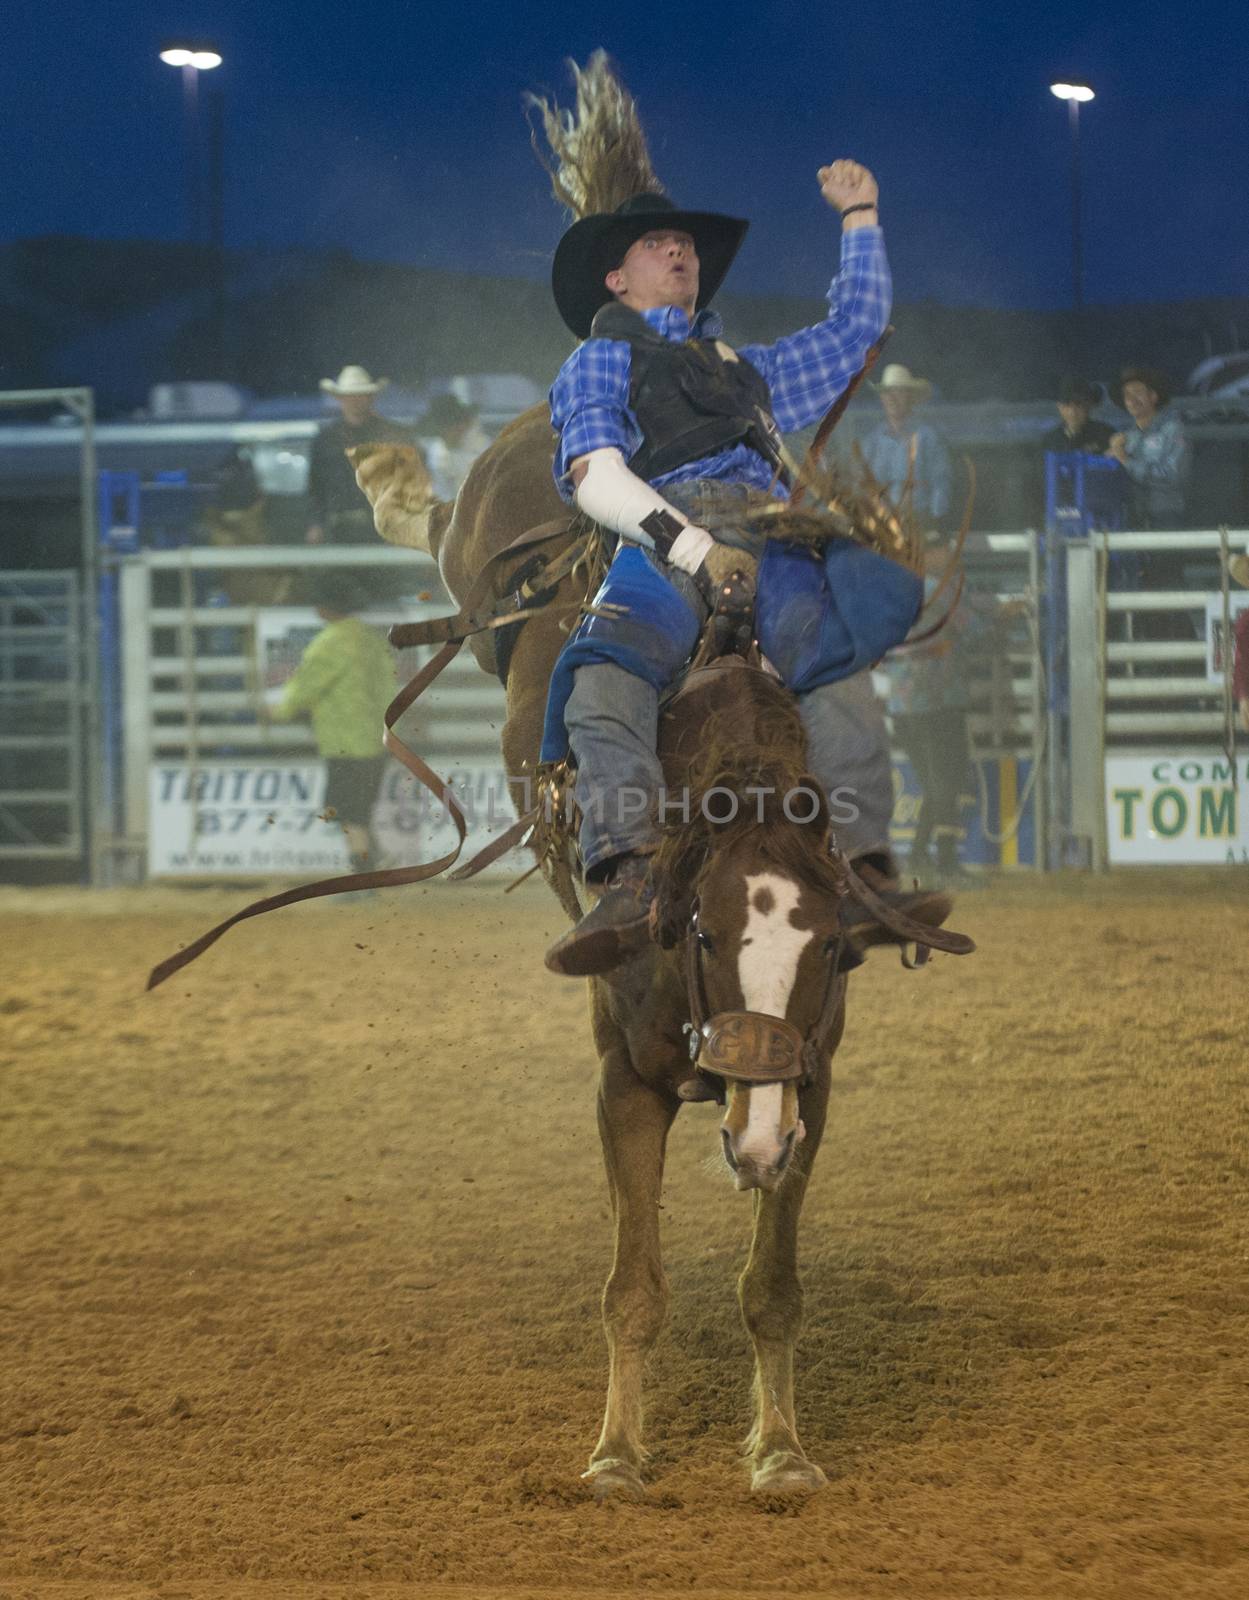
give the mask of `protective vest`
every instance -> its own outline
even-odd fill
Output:
[[[630,407],[642,432],[644,442],[627,464],[638,477],[651,481],[686,464],[743,443],[757,451],[786,481],[781,459],[779,431],[771,414],[769,386],[759,370],[718,341],[700,338],[675,343],[653,330],[639,313],[614,301],[601,308],[592,322],[590,337],[625,341],[631,346]]]

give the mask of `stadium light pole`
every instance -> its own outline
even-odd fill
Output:
[[[188,234],[192,242],[200,242],[202,227],[202,192],[199,153],[198,90],[199,73],[221,67],[223,57],[216,48],[202,41],[174,40],[163,45],[159,54],[162,62],[181,71],[182,76],[188,212]]]
[[[216,46],[200,40],[179,39],[167,42],[160,50],[160,61],[182,71],[187,170],[188,230],[192,244],[201,244],[206,233],[210,259],[211,323],[210,345],[220,376],[224,376],[226,312],[224,242],[224,92],[218,87],[211,94],[208,109],[207,180],[205,185],[201,177],[198,95],[199,74],[222,66],[223,58]],[[207,193],[206,219],[204,200]]]
[[[1078,311],[1083,310],[1083,271],[1081,215],[1081,177],[1079,123],[1080,106],[1095,99],[1094,91],[1088,84],[1077,81],[1061,81],[1050,84],[1051,93],[1056,97],[1067,102],[1071,140],[1072,253],[1073,307]]]

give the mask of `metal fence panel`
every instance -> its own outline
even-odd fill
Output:
[[[120,642],[123,765],[119,803],[130,875],[139,876],[150,853],[154,774],[177,772],[199,793],[231,763],[239,771],[316,764],[316,750],[308,724],[266,725],[259,713],[264,696],[262,642],[265,631],[299,619],[305,608],[257,601],[257,572],[302,573],[316,567],[349,567],[394,583],[404,596],[365,613],[408,620],[443,615],[454,608],[430,556],[379,546],[148,551],[122,558],[120,576]],[[482,673],[467,647],[397,730],[442,776],[471,785],[503,789],[499,738],[506,712],[503,687]],[[416,671],[432,651],[405,651],[399,663],[400,679]],[[231,598],[241,576],[247,578],[251,598],[241,604]],[[236,809],[226,826],[241,822]]]
[[[1235,720],[1229,715],[1231,643],[1226,634],[1226,619],[1249,601],[1249,594],[1230,594],[1220,555],[1230,546],[1243,550],[1249,534],[1225,530],[1103,534],[1071,541],[1064,550],[1069,624],[1070,725],[1068,732],[1069,825],[1082,859],[1101,869],[1116,855],[1107,834],[1114,812],[1108,796],[1108,772],[1134,762],[1192,758],[1193,766],[1217,767],[1238,795],[1241,777]],[[1249,843],[1235,827],[1227,839],[1232,858]],[[1142,848],[1141,859],[1183,859],[1177,854],[1148,856]]]
[[[84,626],[82,589],[75,571],[27,571],[0,574],[0,859],[75,861],[84,855],[86,831],[82,754],[84,747]]]

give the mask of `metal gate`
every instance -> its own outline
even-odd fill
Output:
[[[69,570],[0,573],[0,860],[82,860],[86,851],[86,798],[82,758],[86,746],[85,711],[89,630],[84,626],[83,597],[78,573]]]
[[[1242,600],[1228,591],[1224,557],[1229,548],[1245,549],[1249,529],[1094,534],[1057,545],[1065,590],[1065,652],[1070,684],[1055,753],[1059,781],[1067,800],[1067,815],[1056,818],[1056,849],[1069,863],[1101,868],[1141,861],[1242,862],[1249,859],[1249,807],[1242,795],[1249,770],[1238,742],[1231,692],[1231,649],[1226,626]],[[1192,783],[1162,779],[1191,768]],[[1163,798],[1151,817],[1150,788]]]
[[[108,831],[102,805],[104,753],[100,743],[96,604],[98,564],[94,398],[90,388],[0,391],[0,421],[17,421],[30,413],[58,412],[66,440],[76,445],[80,549],[77,568],[0,572],[0,878],[6,863],[56,862],[79,865],[93,882],[97,875],[98,844]],[[22,451],[21,428],[0,427],[0,449]]]
[[[315,876],[335,868],[305,860],[292,841],[317,840],[313,810],[284,809],[319,758],[307,723],[271,724],[261,716],[272,666],[304,619],[319,627],[314,614],[277,596],[317,568],[348,569],[405,597],[370,608],[365,618],[385,626],[379,611],[409,621],[455,610],[430,556],[378,544],[366,546],[279,547],[145,551],[119,557],[118,664],[120,675],[116,809],[122,822],[114,853],[117,874],[129,882],[145,876]],[[470,820],[469,853],[513,820],[498,747],[507,702],[498,681],[484,675],[467,649],[398,729],[454,788]],[[403,814],[396,825],[411,835],[396,846],[395,862],[433,858],[449,846],[450,823],[434,838],[442,813],[426,810],[414,784],[396,765],[384,787]],[[429,646],[400,658],[400,677],[413,674],[432,652]]]

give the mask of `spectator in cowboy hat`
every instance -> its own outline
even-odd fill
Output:
[[[1131,483],[1130,519],[1135,530],[1172,530],[1186,526],[1186,496],[1191,467],[1191,449],[1178,413],[1170,409],[1171,386],[1164,374],[1146,366],[1129,366],[1122,371],[1118,392],[1119,401],[1135,425],[1112,436],[1105,453],[1120,463]]]
[[[350,446],[387,442],[412,444],[413,434],[377,414],[373,407],[374,398],[387,386],[388,379],[373,379],[365,367],[347,364],[336,379],[321,378],[320,390],[336,399],[341,416],[321,429],[311,447],[308,486],[310,517],[305,538],[309,544],[335,543],[346,544],[372,543],[375,536],[370,508],[356,483],[354,471],[345,453]]]
[[[910,503],[916,518],[925,527],[944,528],[948,522],[952,497],[952,470],[948,450],[936,430],[926,423],[911,421],[914,410],[931,396],[932,384],[913,375],[906,366],[895,363],[886,366],[877,389],[885,415],[883,422],[868,435],[862,446],[869,469],[897,506],[901,503],[909,482]]]
[[[1042,451],[1049,453],[1083,453],[1101,455],[1107,451],[1114,431],[1109,425],[1091,417],[1091,410],[1100,403],[1102,395],[1096,386],[1079,376],[1067,375],[1059,386],[1057,401],[1060,423],[1043,436]]]

